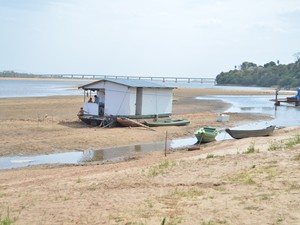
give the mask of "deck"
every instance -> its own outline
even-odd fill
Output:
[[[288,97],[286,98],[271,99],[273,100],[271,101],[275,101],[275,105],[278,106],[282,105],[280,104],[283,103],[294,104],[295,106],[299,106],[300,104],[300,103],[296,98]]]

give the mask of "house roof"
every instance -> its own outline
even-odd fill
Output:
[[[99,83],[108,81],[109,82],[110,82],[122,85],[129,87],[139,87],[156,88],[173,89],[177,87],[173,86],[168,86],[161,84],[144,80],[138,80],[120,79],[103,79],[98,81],[97,81],[84,85],[77,87],[80,89],[89,89],[89,86]]]

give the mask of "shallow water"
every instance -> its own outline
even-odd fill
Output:
[[[20,156],[4,157],[0,157],[0,169],[7,169],[23,167],[34,165],[49,164],[82,164],[90,162],[111,162],[120,160],[124,160],[137,154],[150,152],[165,149],[165,143],[159,142],[161,143],[154,143],[148,144],[127,146],[117,147],[95,150],[87,150],[82,152],[78,151],[74,152],[58,153],[45,155],[29,156]],[[197,139],[195,138],[187,138],[167,142],[167,149],[177,148],[191,144],[196,143]]]
[[[248,129],[253,129],[260,128],[272,125],[279,127],[300,126],[300,107],[296,107],[292,104],[283,104],[280,106],[275,106],[273,101],[270,100],[275,98],[271,95],[262,96],[258,95],[248,96],[219,96],[213,96],[199,97],[196,99],[211,99],[222,100],[229,103],[232,105],[226,112],[251,113],[260,113],[270,115],[273,119],[266,121],[257,122],[240,126],[240,127]]]

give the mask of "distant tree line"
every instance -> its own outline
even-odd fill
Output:
[[[1,72],[0,70],[0,77],[15,77],[28,78],[26,77],[30,78],[37,77],[33,74],[25,73],[20,73],[12,71],[3,71]]]
[[[295,63],[291,63],[286,65],[280,64],[279,60],[277,63],[272,61],[263,65],[264,66],[259,66],[254,63],[250,62],[243,62],[238,69],[235,66],[235,70],[231,70],[228,72],[223,72],[216,76],[216,81],[218,85],[230,85],[249,86],[253,86],[270,87],[274,86],[279,87],[289,87],[287,88],[296,87],[300,87],[300,57],[297,57]]]

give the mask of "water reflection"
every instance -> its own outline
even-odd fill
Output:
[[[263,121],[259,123],[244,125],[251,129],[267,126],[271,125],[275,125],[278,127],[300,126],[300,108],[293,105],[289,104],[279,106],[275,106],[273,101],[270,100],[275,98],[273,95],[266,95],[260,96],[262,95],[256,96],[257,95],[249,96],[225,96],[227,95],[221,96],[211,96],[199,97],[196,99],[210,99],[223,100],[223,101],[231,104],[231,107],[225,112],[249,113],[262,113],[270,116],[274,119],[267,121]]]

